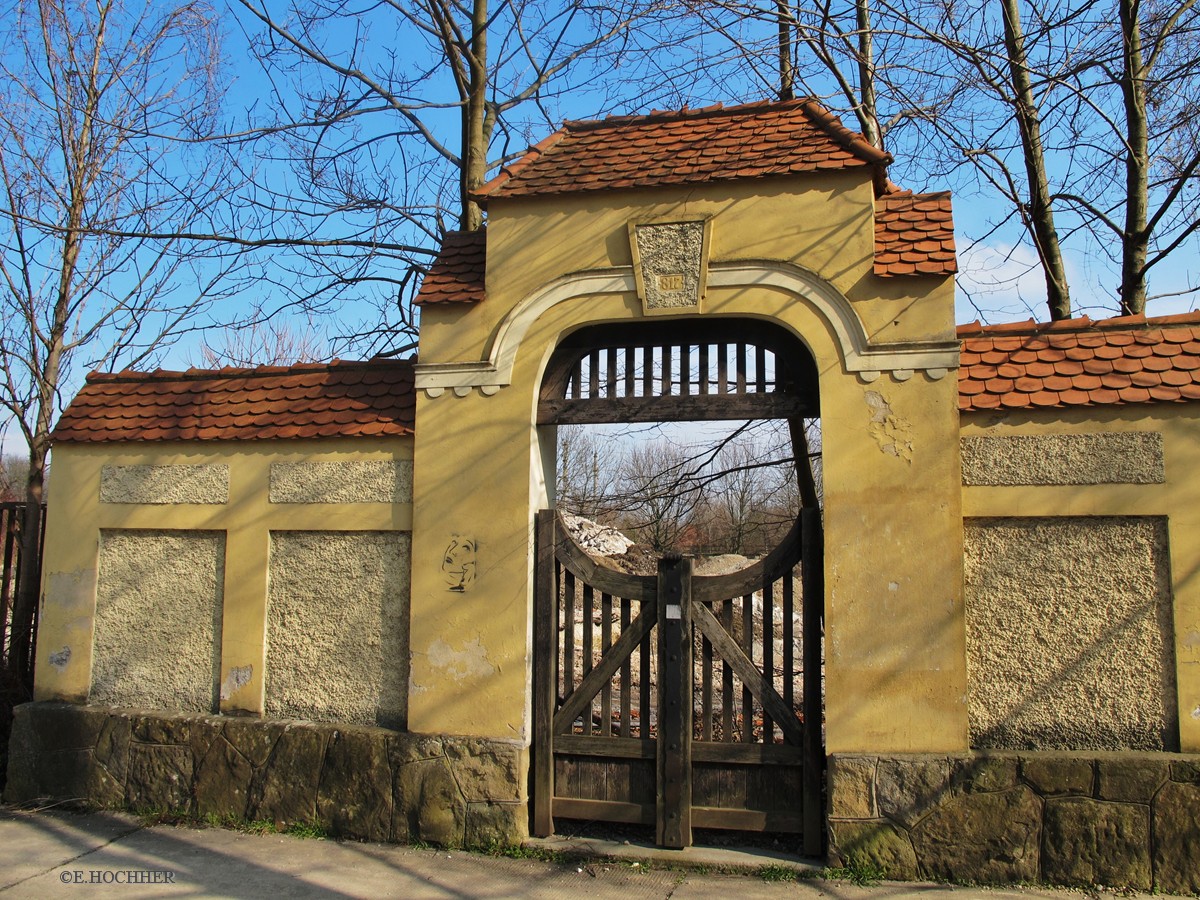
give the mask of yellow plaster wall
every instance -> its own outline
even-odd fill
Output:
[[[225,532],[225,575],[221,641],[222,711],[263,712],[269,537],[271,531],[409,531],[413,525],[411,503],[268,503],[271,463],[412,459],[412,438],[268,442],[97,444],[62,444],[55,446],[49,499],[34,699],[85,702],[90,691],[99,539],[101,529],[201,530]],[[102,468],[107,465],[201,465],[228,464],[230,471],[229,500],[226,504],[149,504],[100,503],[99,490]],[[49,657],[65,648],[71,649],[66,665],[52,665]]]
[[[1180,749],[1185,752],[1200,752],[1200,478],[1200,420],[1194,404],[1160,403],[1096,409],[1087,408],[1002,414],[975,413],[962,416],[963,437],[1064,434],[1141,431],[1162,433],[1166,482],[1159,484],[1117,484],[1034,486],[969,486],[963,488],[963,516],[970,518],[1023,516],[1163,516],[1167,519],[1174,612],[1175,657]]]
[[[852,172],[667,189],[603,192],[492,203],[489,208],[486,303],[450,310],[426,306],[421,317],[421,362],[478,359],[504,316],[519,302],[564,275],[633,265],[627,227],[630,221],[667,220],[674,216],[713,216],[710,263],[749,260],[786,262],[814,272],[854,303],[870,337],[878,342],[954,339],[953,307],[925,300],[931,290],[944,295],[953,288],[947,279],[877,278],[872,274],[874,234],[871,178]]]
[[[922,374],[881,377],[870,383],[847,371],[832,328],[809,301],[775,288],[710,288],[703,315],[768,317],[795,332],[813,352],[821,378],[826,491],[827,745],[830,751],[943,751],[967,749],[957,392],[953,373],[936,381]],[[541,373],[555,345],[569,332],[590,323],[637,319],[643,315],[636,295],[579,296],[546,309],[523,337],[510,383],[488,397],[477,389],[417,395],[409,726],[414,730],[528,739],[533,511],[543,503],[542,453],[533,419]],[[479,361],[485,356],[499,324],[512,308],[567,273],[631,265],[627,222],[698,213],[714,213],[712,262],[781,260],[818,273],[846,297],[876,341],[953,339],[953,285],[949,279],[887,280],[871,276],[872,186],[862,176],[838,174],[823,180],[811,179],[491,204],[489,213],[487,301],[472,307],[427,307],[422,311],[421,364]],[[468,592],[451,593],[439,568],[444,551],[457,534],[477,543],[477,579]]]

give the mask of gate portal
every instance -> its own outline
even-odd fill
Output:
[[[817,372],[806,349],[777,325],[751,320],[596,326],[572,335],[557,348],[543,379],[538,424],[785,418],[791,423],[803,507],[789,534],[767,557],[741,571],[721,576],[693,576],[691,560],[672,554],[660,560],[657,576],[627,574],[595,562],[577,544],[555,510],[541,510],[537,517],[534,658],[533,832],[551,835],[556,817],[656,825],[657,844],[675,849],[691,845],[693,827],[802,834],[805,854],[821,853],[823,764],[821,671],[822,585],[821,517],[802,434],[804,417],[818,415]]]

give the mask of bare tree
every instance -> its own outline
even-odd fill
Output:
[[[209,330],[201,339],[201,343],[195,352],[189,354],[189,363],[198,367],[215,368],[224,366],[247,367],[259,365],[285,365],[322,360],[328,356],[324,339],[311,322],[307,323],[254,319],[240,326]]]
[[[0,403],[29,448],[26,519],[23,524],[24,558],[35,559],[51,425],[61,402],[61,392],[79,367],[111,367],[143,361],[187,327],[214,300],[231,263],[218,251],[200,255],[182,233],[210,229],[204,217],[231,189],[227,168],[197,164],[207,148],[198,138],[213,128],[219,109],[218,47],[214,13],[202,0],[165,5],[122,5],[116,0],[18,0],[3,11],[10,31],[0,59],[0,304]],[[25,565],[14,611],[14,623],[29,623],[37,596],[36,566]],[[15,640],[11,664],[23,672],[29,650],[28,641]]]
[[[582,425],[564,425],[558,427],[557,449],[556,497],[558,506],[580,516],[610,525],[609,516],[619,503],[614,495],[620,462],[620,448],[616,442]]]
[[[307,248],[295,271],[311,269],[315,258],[324,266],[305,301],[333,297],[350,282],[388,317],[386,327],[366,327],[349,337],[383,346],[398,335],[409,341],[416,335],[408,299],[446,229],[477,230],[484,221],[474,193],[501,162],[523,151],[535,133],[542,136],[561,119],[558,97],[568,91],[599,113],[610,108],[622,85],[611,73],[645,66],[650,57],[635,24],[667,13],[669,0],[622,0],[606,4],[512,0],[491,5],[485,0],[392,0],[366,5],[340,0],[296,0],[286,5],[256,0],[238,0],[235,6],[272,89],[263,99],[245,134],[265,155],[290,165],[288,177],[256,178],[261,204],[276,211],[276,228],[296,234],[356,235],[375,249]]]

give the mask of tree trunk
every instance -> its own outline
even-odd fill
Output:
[[[1014,109],[1020,134],[1029,188],[1029,204],[1024,212],[1044,271],[1050,317],[1054,320],[1069,318],[1071,314],[1069,289],[1054,220],[1046,171],[1039,116],[1031,85],[1020,20],[1019,0],[1002,0],[1005,43],[1014,96]]]
[[[1119,10],[1123,41],[1123,58],[1122,89],[1126,119],[1126,194],[1124,230],[1122,236],[1122,272],[1120,292],[1121,315],[1144,314],[1146,298],[1145,268],[1149,239],[1147,224],[1148,208],[1148,130],[1139,14],[1140,0],[1120,0]]]
[[[875,86],[875,71],[873,51],[873,41],[870,17],[869,0],[856,0],[856,22],[859,50],[858,59],[861,111],[859,118],[864,128],[864,135],[869,143],[881,149],[883,145],[881,131],[878,120]]]
[[[779,100],[784,101],[794,99],[794,72],[792,62],[792,31],[791,16],[787,0],[776,0],[776,4],[778,28],[778,57],[780,80]]]
[[[471,194],[484,184],[487,171],[488,130],[485,126],[487,111],[488,70],[487,51],[488,0],[474,0],[471,18],[471,43],[467,58],[469,72],[468,93],[464,107],[463,117],[460,230],[477,231],[483,226],[483,212],[479,205],[471,198]]]

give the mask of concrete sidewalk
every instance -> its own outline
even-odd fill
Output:
[[[811,898],[893,900],[922,896],[985,897],[995,900],[1070,897],[1066,892],[1025,889],[984,889],[925,884],[885,883],[869,887],[817,878],[771,883],[757,874],[706,874],[699,870],[605,858],[570,864],[494,857],[472,853],[272,835],[251,835],[223,829],[160,825],[146,828],[135,816],[114,813],[28,812],[0,808],[0,896],[14,898],[119,896],[123,898],[176,896],[248,898],[279,897],[518,898],[670,898],[674,900],[756,900],[760,898]]]

